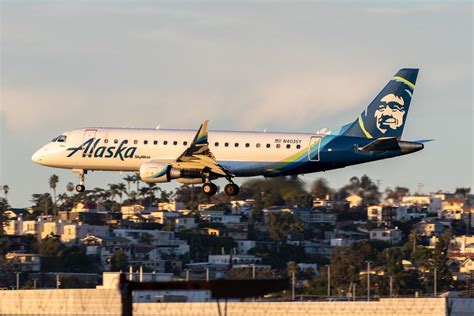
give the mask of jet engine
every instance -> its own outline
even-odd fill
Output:
[[[173,167],[171,165],[162,163],[154,162],[145,162],[140,167],[140,177],[143,181],[148,182],[159,183],[168,182],[172,180],[172,179],[176,179],[181,177],[181,170]]]

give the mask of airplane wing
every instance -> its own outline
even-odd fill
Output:
[[[233,174],[217,163],[216,159],[210,150],[208,144],[208,119],[201,124],[201,125],[196,134],[192,143],[175,161],[170,163],[174,166],[181,169],[200,170],[206,170],[222,176],[233,176]]]

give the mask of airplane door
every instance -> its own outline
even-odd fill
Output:
[[[320,136],[311,136],[310,143],[310,145],[308,149],[308,157],[309,161],[319,161],[319,157],[320,145],[322,137]]]
[[[96,129],[87,129],[84,131],[83,138],[83,144],[87,141],[91,139],[91,138],[95,138],[97,131]]]

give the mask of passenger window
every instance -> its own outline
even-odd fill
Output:
[[[249,148],[247,147],[250,147],[250,145],[251,144],[247,143],[246,142],[245,147]]]
[[[138,140],[134,140],[134,144],[138,144]]]
[[[183,144],[185,146],[189,143],[186,141],[184,141]]]
[[[235,143],[235,147],[239,147],[239,143]]]
[[[144,143],[145,145],[149,143],[148,142],[147,140],[144,140]]]
[[[158,141],[156,140],[152,143],[155,145],[159,144],[158,143]]]
[[[169,142],[165,140],[163,143],[165,145],[169,144],[167,143]]]
[[[66,136],[64,135],[62,135],[57,138],[57,142],[65,142],[66,140]]]
[[[260,148],[260,144],[258,142],[256,145],[257,148]]]
[[[215,142],[214,146],[215,145],[217,148],[219,146],[219,142]]]
[[[300,147],[302,146],[298,144],[296,147],[298,149],[302,148]]]
[[[114,139],[114,143],[117,144],[118,143],[118,139]]]
[[[226,142],[224,145],[226,146],[224,147],[228,147],[229,145],[230,144]]]
[[[266,144],[266,148],[270,148],[272,146],[270,144]]]
[[[128,140],[124,140],[123,142],[124,144],[128,144]]]
[[[173,145],[177,145],[178,143],[179,142],[175,141],[174,140]]]
[[[290,143],[289,145],[288,143],[286,146],[287,149],[290,149],[291,147]]]
[[[108,139],[104,139],[104,143],[107,144],[108,143]]]
[[[282,146],[280,144],[276,144],[276,148],[280,148]]]

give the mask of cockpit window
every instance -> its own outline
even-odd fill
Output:
[[[53,139],[52,140],[51,142],[65,142],[67,137],[66,135],[61,135]]]

